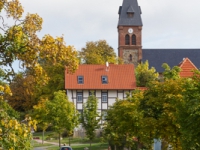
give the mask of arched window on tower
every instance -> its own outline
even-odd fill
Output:
[[[132,61],[132,55],[130,53],[129,57],[129,61]]]
[[[125,37],[125,45],[130,45],[130,36],[127,34]]]
[[[132,45],[136,45],[136,35],[134,33],[132,36]]]

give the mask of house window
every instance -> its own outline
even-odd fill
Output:
[[[95,97],[96,93],[95,91],[89,91],[89,96],[90,96],[94,95]]]
[[[83,84],[84,83],[84,79],[83,76],[78,76],[78,84]]]
[[[77,92],[77,102],[82,103],[83,101],[83,93],[81,92]]]
[[[108,79],[107,76],[102,76],[102,84],[107,84],[108,83]]]
[[[127,34],[125,37],[125,45],[130,45],[130,36]]]
[[[132,36],[132,45],[136,45],[136,35],[134,33]]]
[[[102,101],[103,103],[107,103],[108,101],[108,93],[106,92],[102,92]]]

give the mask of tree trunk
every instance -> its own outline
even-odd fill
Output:
[[[70,140],[70,135],[68,139],[69,141],[69,147],[71,145]]]
[[[44,144],[44,134],[45,130],[43,130],[42,137],[42,144]]]
[[[91,139],[90,141],[90,150],[91,148]]]
[[[60,138],[61,138],[61,134],[59,132],[59,147],[61,147],[61,143]]]
[[[138,137],[137,148],[137,150],[141,149],[140,148],[140,142]]]
[[[164,140],[162,140],[161,146],[161,150],[167,150],[168,146],[168,143]]]

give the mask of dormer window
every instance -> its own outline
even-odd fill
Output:
[[[83,84],[84,82],[84,77],[82,76],[78,76],[77,81],[78,79],[78,84]]]
[[[107,84],[108,83],[108,79],[107,76],[102,76],[102,84]]]
[[[135,13],[129,12],[127,12],[128,18],[133,18],[134,14]]]
[[[129,6],[128,11],[127,9],[127,14],[128,18],[133,18],[134,14],[135,10],[134,12],[133,6]]]

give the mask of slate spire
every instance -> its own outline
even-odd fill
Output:
[[[139,8],[137,0],[123,0],[123,2],[122,6],[119,7],[119,19],[118,26],[142,26],[141,11],[140,6]]]

